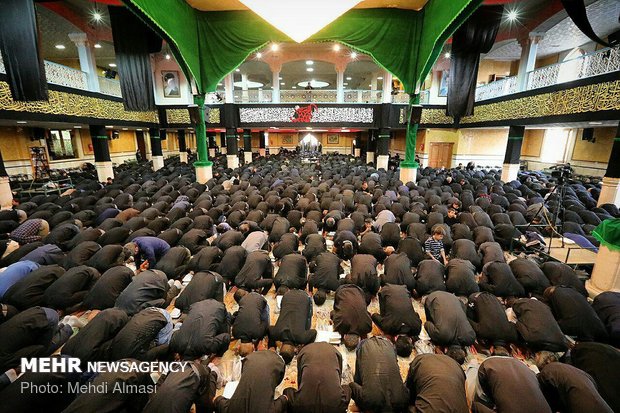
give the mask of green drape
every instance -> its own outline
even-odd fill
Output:
[[[406,92],[413,94],[436,60],[446,40],[482,2],[482,0],[429,0],[428,4],[420,11],[396,9],[355,9],[349,11],[308,40],[309,42],[326,41],[337,41],[372,56],[376,62],[403,82]],[[251,53],[271,42],[291,42],[289,38],[251,11],[204,12],[194,9],[183,0],[122,0],[134,11],[150,23],[174,45],[175,56],[195,81],[200,93],[213,92],[221,79],[246,60]]]
[[[603,245],[614,251],[620,251],[620,218],[613,219],[608,219],[601,222],[594,230],[592,234],[595,238],[601,242],[601,245]]]

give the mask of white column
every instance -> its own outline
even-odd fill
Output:
[[[248,77],[247,73],[242,73],[241,75],[242,89],[242,101],[243,103],[247,103],[249,102],[248,81]]]
[[[517,84],[519,92],[527,90],[527,86],[529,73],[535,69],[536,58],[538,46],[543,37],[544,33],[530,33],[529,38],[521,42],[522,50],[521,56],[519,64]]]
[[[603,177],[602,186],[597,205],[598,206],[605,204],[614,204],[620,208],[620,178]]]
[[[381,155],[377,156],[377,161],[376,168],[377,170],[382,168],[387,171],[388,170],[389,156],[390,155]]]
[[[164,167],[164,157],[161,155],[157,155],[159,156],[152,156],[153,166],[153,171],[156,171]]]
[[[12,209],[12,204],[13,196],[10,185],[10,179],[7,175],[7,177],[0,177],[0,205],[1,209]]]
[[[409,182],[411,182],[416,183],[417,179],[417,172],[418,168],[406,168],[400,167],[400,175],[399,179],[405,184]]]
[[[279,80],[280,75],[280,71],[275,69],[272,73],[272,103],[280,103],[280,78]]]
[[[375,153],[373,152],[368,151],[366,157],[366,162],[367,164],[372,163],[374,163],[375,159]]]
[[[196,166],[196,179],[198,183],[202,184],[206,184],[213,177],[212,174],[212,166]]]
[[[153,158],[151,148],[150,135],[148,131],[149,130],[145,130],[143,135],[144,139],[145,146],[146,156],[147,161],[151,161]]]
[[[78,159],[82,159],[84,158],[84,154],[82,142],[81,131],[80,129],[75,129],[75,140],[74,145],[76,149]]]
[[[386,71],[385,71],[383,75],[382,101],[382,103],[391,103],[392,101],[392,74]]]
[[[337,103],[344,103],[344,69],[340,70],[337,70]]]
[[[595,297],[599,294],[606,291],[611,291],[620,292],[620,252],[611,250],[605,246],[601,245],[595,260],[594,266],[590,280],[586,281],[586,288],[591,298]]]
[[[502,169],[501,180],[505,183],[507,183],[512,181],[517,180],[518,173],[520,168],[520,164],[503,164]]]
[[[183,151],[181,152],[179,152],[180,162],[185,163],[189,162],[188,161],[188,156],[187,152]]]
[[[354,148],[354,157],[359,158],[361,155],[361,149],[359,148]]]
[[[234,74],[231,72],[226,76],[224,80],[225,90],[225,99],[226,103],[234,103]]]
[[[114,178],[113,166],[111,161],[107,161],[105,162],[95,162],[95,166],[99,182],[106,182],[108,178]]]
[[[209,158],[212,159],[216,156],[216,149],[214,148],[209,148]]]
[[[79,32],[77,33],[71,33],[68,35],[70,39],[77,47],[81,71],[86,72],[87,76],[88,90],[95,92],[99,92],[100,90],[94,54],[88,40],[87,34]]]
[[[370,86],[371,90],[378,90],[378,76],[380,76],[376,73],[372,73],[371,81]]]
[[[239,167],[239,158],[236,154],[234,155],[230,154],[228,155],[227,156],[227,167],[233,169],[235,169]]]

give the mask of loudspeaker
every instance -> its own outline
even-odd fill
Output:
[[[119,139],[120,135],[119,131],[116,131],[116,130],[112,132],[112,139]]]
[[[583,130],[582,139],[583,140],[590,141],[590,142],[594,140],[594,128],[586,128]]]

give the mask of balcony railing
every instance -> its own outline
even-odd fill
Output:
[[[495,81],[485,85],[482,85],[476,88],[475,101],[481,101],[515,93],[517,90],[517,77],[509,77],[501,80]]]
[[[118,80],[101,77],[98,77],[99,87],[100,89],[100,93],[112,96],[118,97],[122,97],[120,83]]]

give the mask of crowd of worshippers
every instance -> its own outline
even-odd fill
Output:
[[[351,156],[322,155],[316,163],[303,163],[295,153],[283,152],[234,170],[215,165],[213,178],[206,184],[196,183],[193,167],[172,158],[156,173],[147,164],[118,166],[115,180],[104,186],[86,172],[73,177],[76,187],[63,195],[41,195],[15,201],[13,209],[0,212],[0,268],[0,412],[42,411],[51,412],[187,412],[194,403],[198,412],[346,412],[351,399],[364,412],[468,412],[464,367],[467,351],[490,355],[478,368],[471,408],[477,412],[620,412],[620,350],[620,293],[602,293],[590,304],[583,282],[571,267],[551,260],[542,264],[526,256],[507,261],[505,251],[525,226],[530,231],[551,231],[550,225],[526,226],[533,220],[550,224],[559,203],[565,208],[563,230],[596,242],[589,234],[601,220],[620,216],[614,205],[596,206],[600,182],[571,181],[561,200],[553,179],[541,173],[522,173],[518,181],[501,183],[499,170],[420,170],[417,184],[399,182],[397,171],[378,170]],[[192,369],[160,376],[154,394],[28,394],[21,391],[21,383],[65,384],[71,382],[147,384],[152,378],[146,373],[104,373],[91,377],[54,373],[19,373],[20,358],[53,355],[89,361],[190,361]],[[316,341],[317,331],[311,328],[314,306],[322,306],[333,297],[332,324],[348,351],[356,351],[354,381],[342,384],[343,357],[334,345]],[[240,381],[231,398],[214,397],[223,380],[217,361],[231,346],[231,340],[238,340],[237,352],[244,358]],[[396,357],[410,356],[423,328],[436,348],[434,353],[415,355],[403,382]],[[296,356],[298,388],[288,388],[274,401],[275,389],[283,381],[285,366]],[[276,324],[271,325],[267,293],[272,289],[282,298]],[[223,302],[226,292],[233,292],[239,309],[231,315]],[[426,320],[424,325],[412,304],[412,298],[422,298]],[[537,376],[521,359],[532,356],[540,370]],[[172,302],[183,314],[174,322],[168,310]],[[94,315],[87,324],[74,314],[88,310]],[[369,314],[368,304],[378,296],[379,313]],[[194,274],[187,286],[181,283],[188,273]],[[370,336],[374,323],[382,334]]]

